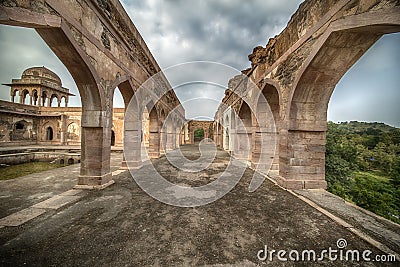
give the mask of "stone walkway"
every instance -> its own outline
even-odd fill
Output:
[[[46,172],[34,177],[28,176],[9,181],[0,182],[1,206],[2,218],[35,205],[39,209],[45,209],[44,213],[18,226],[5,226],[0,229],[0,265],[7,266],[190,266],[254,266],[267,264],[271,266],[319,265],[330,266],[378,266],[377,262],[330,261],[326,258],[321,262],[280,262],[275,252],[272,260],[260,261],[256,254],[267,246],[268,251],[277,250],[298,250],[300,254],[304,250],[315,250],[318,256],[323,249],[338,249],[337,244],[338,239],[345,239],[348,245],[343,249],[372,250],[371,257],[385,253],[305,202],[291,192],[284,190],[267,179],[255,192],[248,192],[248,186],[253,174],[252,170],[246,169],[242,178],[235,188],[222,198],[210,204],[194,208],[186,208],[171,206],[160,202],[147,195],[134,181],[128,171],[120,172],[116,170],[121,159],[121,154],[113,154],[113,166],[115,184],[103,190],[97,191],[76,190],[76,194],[64,193],[69,191],[76,182],[78,164]],[[169,164],[166,157],[154,160],[153,164],[160,174],[177,184],[199,186],[211,181],[223,170],[229,160],[229,155],[222,151],[218,151],[212,167],[197,174],[181,171]],[[196,160],[200,155],[195,146],[183,146],[183,153],[189,160]],[[47,200],[63,195],[78,197],[60,206],[53,205],[57,200]]]

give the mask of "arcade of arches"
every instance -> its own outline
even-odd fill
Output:
[[[142,142],[146,146],[150,157],[157,157],[181,144],[194,142],[194,131],[200,128],[204,130],[205,138],[211,138],[220,147],[229,151],[234,157],[248,162],[250,166],[268,174],[285,188],[295,189],[310,188],[325,188],[325,141],[327,108],[330,97],[337,83],[346,72],[382,35],[400,31],[400,3],[394,0],[349,0],[333,1],[305,0],[291,18],[286,28],[277,36],[270,39],[266,47],[255,47],[249,58],[252,67],[242,71],[244,78],[238,76],[231,79],[224,98],[216,113],[214,122],[186,122],[183,109],[178,107],[180,103],[166,78],[157,81],[160,89],[167,93],[155,103],[149,104],[137,114],[124,114],[131,116],[134,123],[125,124],[123,139],[132,143],[134,150],[128,152],[131,161],[129,166],[140,167],[142,163],[139,156]],[[64,126],[81,138],[81,170],[77,185],[90,188],[102,188],[112,183],[110,171],[110,149],[113,130],[116,144],[119,135],[113,128],[113,95],[116,87],[121,91],[126,106],[142,84],[161,70],[119,1],[70,0],[67,5],[64,1],[45,0],[38,6],[30,5],[22,0],[15,0],[11,6],[7,0],[0,3],[0,23],[17,26],[34,28],[71,73],[78,87],[82,104],[80,124]],[[20,89],[10,92],[16,111],[24,103],[43,110],[52,109],[52,98],[60,106],[61,90],[45,91],[22,90],[22,84]],[[36,122],[23,118],[10,126],[16,138],[32,138]],[[49,122],[44,131],[46,139],[58,140],[58,133]],[[268,138],[277,141],[272,153],[268,147]],[[272,163],[266,170],[261,159],[269,157]],[[142,129],[136,126],[138,121],[142,122]],[[186,125],[181,130],[177,125]],[[172,116],[171,122],[165,119]]]

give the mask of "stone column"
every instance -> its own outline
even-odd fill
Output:
[[[155,121],[151,121],[149,125],[149,141],[148,156],[151,158],[156,158],[160,157],[160,139],[161,141],[160,134],[160,124]]]
[[[288,189],[303,189],[326,188],[325,173],[325,151],[326,131],[291,130],[282,129],[279,134],[279,176],[277,180],[279,184]]]
[[[20,92],[19,95],[19,102],[20,104],[24,104],[23,92]]]
[[[174,137],[173,127],[170,122],[166,127],[166,137],[165,150],[168,151],[172,150],[173,149]]]
[[[163,129],[160,125],[160,144],[159,149],[160,155],[164,155],[165,153],[166,144],[167,140],[167,134],[166,129]]]
[[[76,188],[90,189],[95,188],[103,188],[113,183],[112,177],[110,171],[110,151],[111,147],[110,143],[111,127],[111,117],[112,111],[82,110],[81,133],[81,165],[80,174]]]
[[[61,145],[66,145],[67,143],[67,115],[63,114],[61,116]]]

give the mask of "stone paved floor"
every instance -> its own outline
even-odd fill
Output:
[[[81,199],[56,209],[49,210],[45,213],[17,227],[0,227],[0,265],[5,266],[210,266],[264,266],[308,266],[312,265],[337,266],[379,266],[376,262],[351,262],[341,261],[331,262],[326,259],[321,262],[280,262],[275,253],[272,261],[260,261],[257,257],[257,252],[267,246],[269,251],[273,250],[314,250],[318,253],[324,249],[337,249],[336,241],[343,237],[347,242],[346,249],[371,250],[374,256],[382,252],[287,191],[266,180],[261,187],[254,192],[248,192],[248,184],[254,172],[247,168],[243,177],[233,190],[217,201],[207,205],[194,208],[186,208],[171,206],[160,202],[147,195],[133,180],[130,173],[126,171],[114,176],[115,184],[101,191],[81,191],[77,194]],[[172,182],[199,186],[215,178],[216,173],[224,171],[221,164],[229,161],[229,155],[222,151],[218,151],[215,168],[203,171],[196,175],[186,173],[169,164],[165,156],[152,162],[158,171]],[[42,181],[38,178],[38,183],[49,186],[42,194],[46,191],[57,193],[70,189],[77,175],[73,172],[78,166],[65,167],[65,172],[56,175],[64,178],[66,183],[59,187],[50,189],[55,177],[46,179],[47,175],[42,175]],[[21,189],[17,186],[26,176],[14,181],[15,187],[7,185],[8,194],[20,194],[22,198],[13,204],[12,200],[0,203],[6,215],[10,209],[6,206],[17,207],[21,205],[30,205],[36,202],[28,199],[29,204],[24,204],[24,198],[29,195],[29,188]],[[184,146],[185,157],[194,160],[200,155],[195,146]],[[4,185],[0,183],[0,191],[3,192]],[[22,190],[28,194],[17,193]]]

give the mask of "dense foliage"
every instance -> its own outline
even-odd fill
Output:
[[[194,133],[194,138],[196,139],[200,139],[200,140],[204,138],[204,129],[200,128],[199,128],[195,130]]]
[[[400,129],[389,126],[382,123],[348,122],[336,124],[328,121],[327,141],[326,148],[326,176],[329,191],[357,205],[400,224]]]

